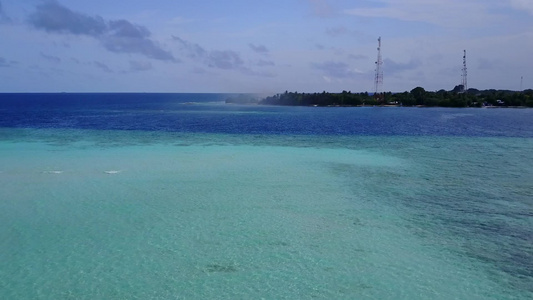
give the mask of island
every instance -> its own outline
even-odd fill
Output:
[[[321,92],[323,93],[309,93],[287,92],[267,97],[259,101],[259,104],[268,105],[311,106],[413,106],[436,107],[533,107],[533,89],[521,91],[499,90],[492,89],[486,90],[481,90],[470,88],[464,92],[460,85],[449,91],[442,89],[438,91],[427,91],[421,87],[416,87],[409,92],[397,93],[387,92],[375,95],[369,94],[368,92],[356,93],[349,91],[343,91],[339,93]]]

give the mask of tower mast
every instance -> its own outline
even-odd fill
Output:
[[[464,50],[463,60],[462,77],[462,90],[463,92],[467,92],[468,91],[467,80],[467,73],[466,56],[466,50]]]
[[[374,95],[375,99],[379,101],[383,100],[382,88],[383,82],[383,76],[382,67],[381,67],[383,63],[381,53],[381,37],[379,37],[378,40],[378,46],[377,51],[378,49],[377,61],[375,62],[376,66],[375,73],[375,84]]]

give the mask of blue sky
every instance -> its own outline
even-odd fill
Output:
[[[428,90],[451,89],[461,82],[461,74],[463,50],[467,50],[468,81],[469,87],[519,90],[522,82],[522,89],[533,88],[533,0],[279,0],[263,1],[245,0],[211,1],[153,0],[104,0],[82,1],[0,0],[0,92],[238,92],[271,93],[290,91],[309,92],[372,91],[378,36],[382,37],[384,91],[400,92],[421,86]]]

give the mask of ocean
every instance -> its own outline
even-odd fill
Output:
[[[227,94],[0,94],[0,299],[533,299],[533,110],[492,108],[323,107],[288,107],[224,104]]]

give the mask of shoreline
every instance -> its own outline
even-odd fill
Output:
[[[317,93],[310,93],[286,92],[267,97],[259,101],[259,104],[263,104],[297,106],[345,106],[349,107],[370,106],[375,106],[392,107],[396,106],[417,107],[502,107],[510,108],[533,107],[533,90],[526,90],[521,92],[505,90],[486,90],[468,89],[468,91],[460,91],[455,89],[451,91],[441,90],[434,92],[425,90],[421,87],[416,87],[410,91],[406,91],[402,93],[395,93],[389,92],[374,94],[369,94],[368,92],[358,93],[354,93],[346,91],[339,93],[331,93],[327,92]]]
[[[468,108],[483,109],[487,108],[502,109],[508,109],[506,108],[515,109],[529,109],[533,108],[533,107],[523,106],[484,106],[480,107],[476,106],[456,107],[446,106],[437,106],[417,105],[413,105],[409,106],[405,105],[298,105],[276,104],[268,104],[256,103],[254,104],[240,104],[243,105],[252,105],[275,106],[282,106],[305,107],[344,107],[348,108],[353,107],[358,107],[362,108],[371,107],[387,107],[410,108]],[[226,103],[229,104],[238,104],[236,103]]]

